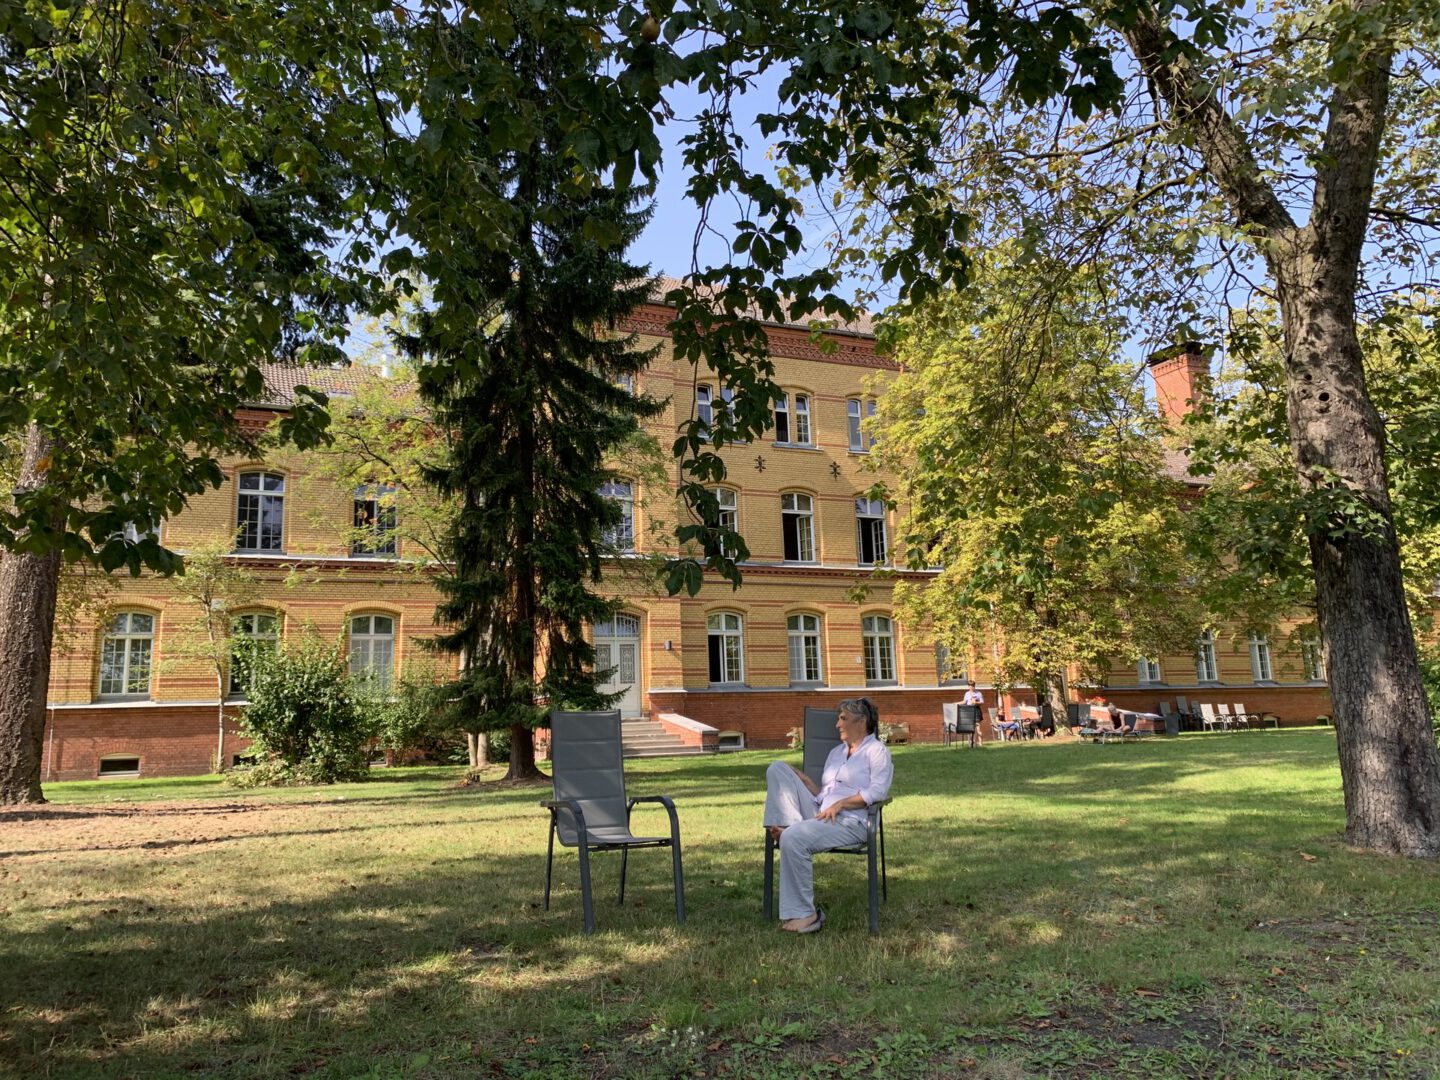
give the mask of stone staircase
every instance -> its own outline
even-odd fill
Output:
[[[622,741],[625,757],[630,758],[674,756],[695,756],[705,753],[701,747],[685,744],[678,735],[672,734],[660,722],[644,717],[622,719]]]

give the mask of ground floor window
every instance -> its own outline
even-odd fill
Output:
[[[362,615],[353,617],[350,622],[349,664],[352,675],[380,689],[389,689],[392,683],[394,664],[395,622],[394,617],[383,615]]]
[[[709,669],[709,681],[715,684],[743,682],[743,652],[742,621],[740,616],[732,613],[718,613],[709,616],[707,622]]]
[[[820,620],[818,616],[806,614],[788,616],[789,674],[791,683],[819,683],[822,679]]]
[[[862,633],[866,685],[893,684],[896,680],[894,634],[892,620],[883,616],[865,616],[862,621]]]

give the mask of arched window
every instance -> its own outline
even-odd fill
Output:
[[[104,698],[149,696],[153,651],[155,615],[138,612],[121,612],[115,615],[102,640],[99,693]]]
[[[717,524],[720,528],[739,533],[738,511],[738,493],[732,489],[722,487],[714,490],[719,509],[718,513]]]
[[[1322,640],[1316,636],[1302,638],[1300,645],[1304,677],[1308,681],[1325,681],[1327,677]]]
[[[600,486],[601,496],[616,503],[620,510],[621,516],[619,522],[607,525],[602,537],[605,544],[621,553],[629,553],[635,551],[635,507],[634,490],[631,483],[624,481],[608,481]]]
[[[811,444],[810,409],[810,399],[808,395],[799,393],[792,396],[787,393],[782,393],[775,398],[773,424],[776,442],[788,445],[807,446]]]
[[[813,501],[810,495],[800,493],[785,493],[781,495],[783,548],[785,562],[814,562],[816,557],[814,540]]]
[[[713,684],[739,683],[744,681],[743,649],[743,626],[741,617],[737,614],[723,612],[710,615],[707,620],[708,655],[709,661],[709,681]]]
[[[875,416],[876,406],[874,400],[848,399],[847,404],[847,412],[849,443],[849,449],[854,452],[867,452],[873,445],[874,439],[862,431],[862,419]]]
[[[1159,659],[1141,658],[1137,666],[1138,680],[1142,683],[1162,683],[1162,671]]]
[[[894,684],[896,679],[894,633],[892,620],[885,616],[873,615],[862,618],[862,637],[866,685],[881,685]]]
[[[352,536],[351,555],[360,557],[393,555],[397,553],[396,533],[398,522],[396,503],[396,488],[392,485],[370,484],[357,487],[353,502],[353,521],[355,532]]]
[[[375,614],[353,616],[350,621],[349,666],[352,675],[380,689],[389,689],[393,681],[395,634],[395,621],[394,616]]]
[[[787,620],[790,682],[794,684],[812,684],[822,682],[823,676],[820,625],[820,617],[810,614],[790,615]]]
[[[252,656],[259,650],[274,651],[279,645],[279,619],[274,613],[248,612],[236,615],[232,620],[231,633],[232,650],[229,672],[229,695],[233,697],[243,697],[248,689],[249,671]]]
[[[1267,637],[1261,634],[1251,634],[1249,641],[1249,647],[1253,677],[1257,682],[1273,680],[1273,673],[1270,649]]]
[[[258,471],[243,473],[238,477],[237,530],[236,550],[243,552],[280,552],[284,550],[284,508],[285,478],[279,474]]]

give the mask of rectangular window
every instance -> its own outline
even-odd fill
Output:
[[[1146,658],[1141,658],[1138,662],[1138,678],[1141,683],[1157,683],[1162,681],[1160,664],[1158,660]]]
[[[1269,644],[1266,635],[1252,634],[1249,643],[1250,654],[1253,678],[1257,681],[1273,681],[1273,674]]]
[[[696,415],[706,438],[713,425],[713,392],[710,386],[702,384],[696,386]]]
[[[861,565],[879,565],[884,563],[887,554],[886,547],[885,508],[882,501],[860,498],[855,501],[858,531],[858,560]]]
[[[1314,637],[1301,640],[1301,650],[1304,672],[1304,676],[1307,681],[1325,681],[1327,677],[1322,642]]]
[[[792,684],[819,683],[822,678],[820,637],[820,621],[818,615],[792,615],[787,619],[790,680]]]
[[[620,510],[620,520],[616,523],[609,524],[603,529],[602,540],[606,545],[621,553],[630,553],[635,551],[635,503],[633,487],[630,483],[621,481],[611,481],[601,485],[600,492],[602,497],[615,503]]]
[[[773,421],[775,441],[782,443],[789,443],[791,439],[788,395],[782,394],[775,398],[774,405]]]
[[[937,672],[937,679],[940,684],[966,682],[968,678],[968,666],[963,659],[954,657],[946,645],[937,642],[935,647]]]
[[[862,419],[874,417],[877,404],[872,400],[848,399],[847,404],[848,432],[849,436],[849,450],[856,452],[867,452],[873,447],[874,439],[862,431]]]
[[[740,615],[729,613],[710,615],[707,620],[709,679],[712,684],[741,683],[744,677],[743,665],[742,626]]]
[[[1207,630],[1201,636],[1197,644],[1196,659],[1196,673],[1197,681],[1201,683],[1218,681],[1215,645],[1213,632]]]
[[[244,697],[249,679],[249,670],[254,653],[259,650],[273,651],[278,648],[279,636],[279,621],[277,616],[264,613],[242,613],[233,619],[231,627],[232,651],[229,673],[229,694],[234,697]]]
[[[862,619],[862,636],[866,685],[891,684],[896,683],[893,625],[889,618],[881,616],[869,616]]]
[[[394,665],[395,621],[393,617],[380,615],[364,615],[351,618],[350,631],[349,665],[352,676],[383,690],[391,687]]]
[[[794,444],[807,446],[811,445],[810,405],[808,395],[797,394],[794,399],[793,436],[792,440]]]
[[[785,562],[815,562],[813,518],[813,501],[810,496],[798,493],[786,493],[781,496],[782,508],[782,532]]]
[[[386,485],[362,485],[356,489],[353,504],[353,524],[356,531],[352,539],[351,556],[368,556],[395,555],[397,550],[396,533],[398,518],[395,504],[396,488]]]
[[[102,697],[136,697],[149,695],[154,633],[154,616],[150,614],[123,612],[116,615],[102,641],[99,692]]]
[[[738,534],[738,496],[734,490],[725,488],[716,488],[715,493],[719,509],[717,521],[718,527]],[[730,555],[722,541],[721,549],[723,553]]]
[[[242,473],[238,480],[237,528],[237,550],[245,552],[283,552],[283,535],[285,482],[282,476],[262,472]]]

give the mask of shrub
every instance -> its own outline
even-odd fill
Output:
[[[254,768],[235,770],[230,781],[237,786],[292,783],[326,783],[364,778],[368,770],[366,747],[373,732],[356,706],[346,659],[339,643],[328,646],[310,640],[295,648],[252,653],[248,660],[248,704],[239,718],[239,727],[252,741],[251,751],[260,761]]]

